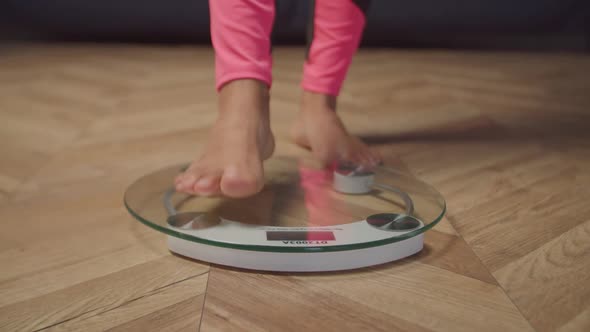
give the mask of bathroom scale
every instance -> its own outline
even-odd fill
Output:
[[[247,269],[266,271],[307,272],[348,270],[382,264],[413,255],[422,250],[425,232],[435,226],[445,214],[445,201],[437,190],[409,173],[386,165],[365,169],[352,164],[341,163],[329,168],[317,167],[302,159],[286,157],[273,157],[264,163],[265,185],[259,193],[247,198],[203,197],[176,192],[174,188],[174,178],[186,168],[187,164],[173,165],[157,170],[138,179],[128,187],[124,197],[125,206],[133,217],[142,223],[166,235],[169,250],[174,253],[208,263]]]

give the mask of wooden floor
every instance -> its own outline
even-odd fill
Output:
[[[398,262],[360,271],[319,274],[263,274],[211,266],[170,255],[163,236],[130,218],[121,202],[125,188],[139,176],[159,168],[191,159],[205,140],[207,130],[216,117],[212,52],[208,48],[89,45],[22,45],[0,47],[0,331],[388,331],[590,331],[590,57],[580,55],[425,51],[361,51],[354,63],[340,100],[340,113],[351,130],[379,148],[387,158],[401,160],[410,171],[436,186],[447,198],[449,215],[426,236],[426,248],[421,254]],[[273,126],[279,139],[277,155],[301,153],[288,142],[288,128],[297,111],[303,49],[276,49],[272,108]]]

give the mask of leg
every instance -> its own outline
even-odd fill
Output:
[[[357,138],[349,134],[335,112],[336,104],[336,98],[339,94],[354,55],[360,42],[365,24],[365,12],[368,6],[368,1],[356,0],[316,0],[311,2],[313,7],[313,28],[309,30],[311,43],[308,49],[307,58],[304,66],[302,107],[298,121],[294,127],[293,134],[296,143],[312,150],[313,154],[326,164],[341,160],[346,160],[365,165],[372,165],[380,162],[380,156]]]
[[[361,39],[366,20],[365,13],[369,0],[311,0],[312,10],[308,35],[308,46],[307,57],[304,67],[304,74],[301,87],[306,91],[333,96],[338,95]]]
[[[216,86],[218,92],[218,116],[204,149],[184,173],[178,176],[175,181],[177,191],[206,196],[221,194],[230,197],[245,197],[256,193],[263,188],[263,174],[262,161],[270,157],[274,149],[274,139],[270,130],[269,111],[269,89],[271,85],[271,71],[270,36],[274,19],[274,0],[211,0],[210,5],[212,42],[215,50]]]
[[[227,83],[237,79],[256,79],[270,87],[272,63],[270,38],[274,21],[275,9],[275,0],[210,0],[211,32],[212,43],[215,50],[216,86],[218,91]]]

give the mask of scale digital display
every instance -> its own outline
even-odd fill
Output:
[[[329,231],[267,231],[266,236],[268,241],[334,241],[335,239],[334,233]]]

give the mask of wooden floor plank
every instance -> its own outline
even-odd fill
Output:
[[[416,258],[421,262],[442,268],[469,277],[493,284],[497,284],[496,280],[491,274],[487,268],[475,254],[469,246],[462,238],[442,233],[435,229],[429,232],[425,236],[425,243],[426,249],[419,253]]]
[[[459,277],[428,265],[407,264],[394,270],[379,271],[371,276],[366,274],[359,276],[339,276],[331,280],[320,277],[322,287],[336,292],[343,287],[349,288],[345,295],[378,311],[387,312],[399,319],[403,319],[431,329],[461,331],[471,331],[475,330],[486,331],[511,330],[518,331],[533,330],[510,300],[499,287],[471,279]]]
[[[499,287],[472,279],[459,277],[453,273],[427,265],[417,264],[409,261],[360,272],[352,272],[340,274],[311,275],[264,275],[216,268],[211,272],[202,325],[203,330],[228,330],[241,326],[250,331],[268,331],[282,327],[289,331],[306,330],[354,331],[359,329],[380,330],[411,330],[496,331],[500,329],[510,331],[532,330],[529,325]],[[273,314],[269,316],[268,307],[273,308]]]
[[[37,264],[41,269],[32,270],[28,269],[21,274],[5,281],[0,282],[0,307],[13,303],[19,302],[46,294],[103,276],[168,255],[169,253],[163,241],[153,241],[154,243],[159,242],[158,251],[141,244],[132,245],[87,257],[80,256],[74,261],[66,261],[60,266],[45,266]],[[51,255],[38,254],[39,256],[51,259]],[[32,261],[31,265],[36,264]]]
[[[459,231],[490,270],[494,271],[540,247],[547,242],[584,222],[590,212],[590,207],[585,196],[575,195],[566,191],[557,191],[552,194],[526,189],[522,189],[504,197],[482,204],[456,216],[454,224]],[[547,181],[562,181],[561,178],[547,179]],[[552,182],[551,186],[559,186]]]
[[[197,331],[201,320],[201,311],[203,303],[206,294],[201,294],[159,310],[145,315],[136,319],[115,327],[108,330],[110,332],[131,332],[135,331],[140,332],[145,331],[148,326],[150,330],[157,331],[184,332]],[[188,289],[187,291],[192,292],[197,291],[194,289]]]
[[[302,282],[288,276],[264,275],[212,268],[201,326],[201,331],[233,331],[237,330],[252,331],[299,331],[303,330],[322,331],[356,331],[360,330],[383,331],[429,331],[421,326],[391,316],[384,312],[370,308],[361,303],[349,299],[337,293],[324,290],[315,285]]]
[[[590,289],[582,285],[590,285],[590,262],[587,258],[590,254],[590,221],[581,224],[519,259],[515,260],[498,270],[494,274],[512,299],[520,307],[524,314],[539,331],[554,331],[561,328],[582,331],[589,328],[588,309],[590,305]],[[544,312],[552,312],[550,316]]]
[[[207,276],[204,274],[160,288],[137,299],[133,299],[114,308],[88,312],[88,313],[49,328],[45,331],[97,331],[114,330],[127,331],[140,328],[156,331],[160,325],[163,330],[170,331],[189,330],[196,331],[199,322]]]
[[[38,330],[59,325],[66,322],[78,322],[77,318],[84,319],[101,315],[145,297],[149,298],[155,293],[174,284],[182,282],[192,278],[197,278],[197,285],[187,284],[190,289],[199,288],[196,293],[188,294],[184,285],[177,291],[171,292],[172,302],[168,302],[167,306],[173,304],[173,300],[177,298],[179,302],[204,292],[206,281],[199,277],[207,273],[208,266],[197,264],[172,256],[167,256],[114,273],[72,286],[65,289],[20,302],[11,304],[0,308],[0,330],[7,331],[23,331]],[[129,310],[134,310],[133,315],[143,316],[142,310],[136,310],[135,306],[131,306]],[[149,306],[153,301],[149,300],[145,305]],[[102,321],[101,316],[94,320]]]

